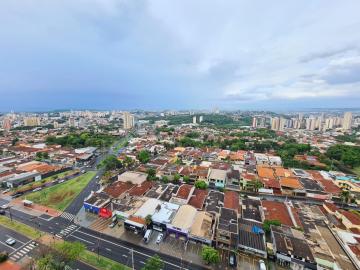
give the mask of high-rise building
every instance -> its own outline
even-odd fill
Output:
[[[24,120],[24,125],[27,126],[39,126],[40,124],[40,118],[36,117],[25,117]]]
[[[68,121],[68,126],[71,127],[75,127],[75,119],[72,117],[70,117]]]
[[[11,128],[11,120],[9,118],[5,118],[3,122],[3,129],[7,131],[9,131]]]
[[[352,125],[352,113],[350,112],[346,112],[344,115],[342,127],[343,130],[350,130]]]
[[[126,129],[130,129],[134,127],[134,116],[128,112],[124,112],[123,115],[123,128]]]
[[[278,131],[279,129],[280,123],[280,119],[279,117],[275,117],[271,119],[271,129],[275,131]]]
[[[253,117],[252,126],[254,128],[258,127],[257,126],[257,118],[255,117]]]
[[[193,116],[193,124],[196,124],[197,123],[197,119],[196,116]]]
[[[203,118],[202,114],[199,118],[199,122],[202,123],[203,122]]]
[[[285,126],[287,121],[286,119],[281,117],[280,120],[278,130],[280,131],[284,131]]]

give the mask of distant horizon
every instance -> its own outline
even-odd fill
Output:
[[[360,31],[360,1],[292,1],[280,0],[276,2],[265,1],[211,1],[155,0],[137,1],[126,0],[90,1],[86,2],[65,0],[60,2],[48,1],[41,4],[33,0],[25,1],[0,1],[0,111],[48,111],[54,108],[96,108],[100,110],[143,108],[147,110],[220,108],[224,110],[302,110],[311,108],[358,107],[360,103]]]
[[[15,113],[54,113],[59,112],[82,111],[100,111],[98,112],[105,111],[126,111],[130,112],[139,111],[159,113],[172,111],[177,112],[193,112],[197,113],[201,112],[210,113],[214,113],[214,109],[191,109],[193,108],[185,109],[169,109],[149,110],[137,108],[131,109],[123,109],[119,108],[103,109],[90,108],[86,109],[82,108],[74,108],[70,109],[63,109],[41,110],[20,110],[0,111],[1,114],[7,114],[13,111]],[[313,111],[317,112],[328,111],[346,111],[355,112],[360,111],[360,107],[330,107],[326,108],[295,108],[291,110],[278,110],[262,109],[264,110],[258,109],[234,109],[232,110],[228,109],[216,108],[221,112],[281,112],[306,112]]]

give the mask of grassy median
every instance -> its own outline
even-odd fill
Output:
[[[79,259],[80,260],[98,269],[103,270],[120,270],[131,269],[121,264],[102,256],[98,256],[94,253],[86,250],[80,254]]]
[[[90,181],[96,174],[96,172],[88,172],[84,174],[71,180],[65,182],[48,188],[44,188],[43,190],[25,195],[22,197],[35,203],[57,209],[62,211],[66,209],[74,199],[87,185]]]
[[[28,237],[32,239],[35,239],[41,236],[40,231],[37,230],[27,225],[13,220],[12,222],[8,217],[2,216],[0,216],[0,225],[15,231]]]

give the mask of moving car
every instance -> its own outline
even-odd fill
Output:
[[[8,189],[5,189],[2,193],[4,194],[10,191],[9,187]]]
[[[0,209],[0,215],[5,215],[5,210],[4,209]]]
[[[97,174],[96,179],[99,179],[99,176]]]
[[[59,180],[58,183],[62,183],[66,180],[61,179],[63,180]]]
[[[32,190],[34,192],[42,190],[42,189],[43,188],[39,187]]]
[[[161,233],[160,233],[157,238],[156,240],[156,244],[160,244],[162,240],[164,235]]]
[[[236,257],[235,253],[231,252],[229,255],[229,265],[233,267],[236,267],[237,263],[236,261]]]
[[[264,260],[259,260],[259,269],[262,270],[266,270],[267,269],[265,264]]]
[[[5,243],[8,245],[12,246],[13,245],[16,243],[16,240],[12,238],[8,238],[10,239],[7,239]]]

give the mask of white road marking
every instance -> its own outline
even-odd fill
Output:
[[[134,250],[133,251],[133,252],[149,258],[151,257],[150,255],[140,252],[127,247],[121,245],[110,241],[105,239],[100,238],[96,236],[83,232],[79,230],[77,230],[78,233],[82,233],[83,234],[91,237],[111,244],[122,248],[130,251]],[[184,270],[190,270],[182,267],[174,264],[167,261],[163,260],[164,263]],[[71,236],[75,237],[73,233]]]
[[[94,245],[95,243],[89,241],[82,238],[78,237],[74,235],[71,235],[71,237],[73,237],[87,243]]]

